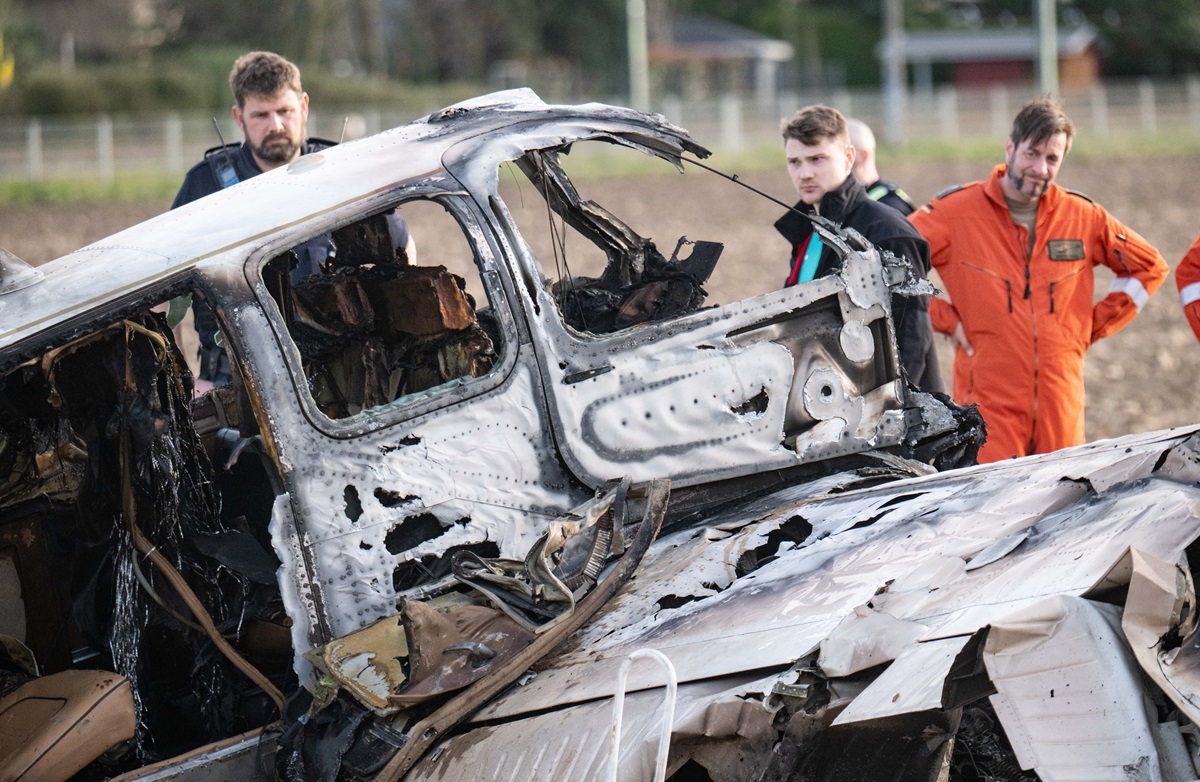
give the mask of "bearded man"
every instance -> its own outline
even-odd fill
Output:
[[[292,162],[301,156],[333,146],[333,142],[306,138],[310,96],[302,90],[299,68],[279,54],[255,50],[240,57],[233,64],[229,81],[236,102],[232,109],[233,119],[243,133],[245,141],[208,149],[203,160],[188,171],[171,207],[176,208]],[[231,374],[227,358],[217,339],[218,326],[215,314],[205,302],[196,300],[193,305],[200,346],[199,379],[213,385],[229,382]],[[290,275],[294,283],[318,271],[333,249],[327,233],[294,247],[298,262]],[[415,247],[406,223],[396,214],[388,215],[388,227],[395,247],[403,251],[409,263],[415,262]]]
[[[955,345],[953,399],[960,404],[978,403],[987,425],[987,440],[979,455],[980,463],[1046,452],[1084,443],[1084,356],[1090,345],[1126,326],[1168,275],[1167,263],[1153,246],[1086,196],[1054,183],[1073,141],[1075,127],[1054,98],[1045,97],[1025,105],[1017,115],[1005,145],[1005,162],[995,167],[988,179],[946,189],[908,218],[929,242],[932,262],[950,299],[933,298],[930,308],[934,329],[949,336]],[[1106,296],[1094,302],[1094,267],[1103,264],[1116,275]]]
[[[305,140],[310,98],[302,89],[299,68],[282,56],[269,52],[255,51],[238,58],[232,69],[229,80],[236,102],[232,109],[232,117],[244,134],[244,142],[210,149],[203,160],[188,172],[172,206],[175,208],[291,162],[300,156],[329,146],[328,142]]]

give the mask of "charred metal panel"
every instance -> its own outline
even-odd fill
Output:
[[[1117,450],[1104,442],[1050,455],[908,480],[881,488],[820,497],[821,483],[786,491],[730,514],[714,517],[705,529],[678,532],[663,539],[635,582],[579,637],[578,644],[547,665],[536,680],[480,713],[480,719],[490,719],[608,695],[621,660],[633,649],[649,646],[668,654],[683,681],[726,675],[749,668],[787,665],[817,649],[861,605],[928,628],[922,639],[967,635],[1044,598],[1047,593],[1085,595],[1129,578],[1117,572],[1130,545],[1172,562],[1200,532],[1195,510],[1200,489],[1153,470],[1155,464],[1174,448],[1188,449],[1186,432],[1145,436]],[[745,551],[759,547],[774,529],[797,515],[812,525],[813,532],[802,544],[784,543],[776,559],[741,577],[734,566]],[[1030,536],[1008,556],[972,571],[965,566],[973,556],[1016,531]],[[1109,475],[1122,463],[1128,471],[1104,493],[1091,492],[1066,476]],[[661,608],[666,595],[702,597]],[[646,684],[634,671],[629,688]],[[1017,496],[1007,489],[1015,484],[1024,487]]]
[[[1133,769],[1144,779],[1163,779],[1151,725],[1157,722],[1143,699],[1143,687],[1133,655],[1123,641],[1119,607],[1073,597],[1055,596],[995,624],[989,632],[984,658],[989,674],[999,692],[990,699],[1023,768],[1036,769],[1043,779],[1129,780]]]
[[[451,553],[462,548],[482,549],[490,555],[520,558],[543,530],[545,523],[587,496],[582,487],[564,473],[545,421],[545,405],[530,352],[520,350],[519,331],[502,299],[504,274],[490,254],[486,233],[466,215],[464,227],[481,256],[494,311],[505,340],[495,368],[481,378],[457,382],[337,421],[325,417],[293,378],[300,376],[298,355],[275,350],[282,329],[254,302],[229,309],[245,354],[256,367],[272,369],[256,372],[268,419],[264,425],[274,434],[290,491],[291,522],[279,514],[277,552],[286,565],[280,583],[290,607],[304,612],[293,627],[298,669],[307,676],[308,664],[298,657],[309,648],[348,633],[394,611],[399,592],[440,577]],[[440,298],[430,314],[435,320],[455,317]],[[258,302],[269,302],[268,294],[260,288]]]
[[[547,441],[549,437],[540,418],[534,379],[526,367],[518,366],[500,393],[430,416],[405,432],[383,431],[346,442],[315,437],[307,449],[291,452],[299,463],[289,477],[304,515],[300,536],[324,616],[314,621],[331,640],[394,612],[397,595],[392,576],[397,564],[445,554],[450,548],[488,541],[498,546],[501,557],[522,558],[550,519],[585,496],[564,477]],[[440,533],[396,555],[388,550],[387,536],[411,517],[428,513],[441,525]],[[345,513],[345,488],[354,485],[363,512],[354,520]],[[293,588],[295,572],[280,580],[286,595],[290,591],[297,607],[318,605]],[[394,496],[413,498],[396,503]],[[306,651],[312,640],[296,648]]]
[[[563,454],[577,475],[593,485],[616,473],[640,479],[666,474],[684,486],[894,445],[906,434],[902,410],[907,395],[896,365],[894,337],[885,317],[890,307],[889,290],[874,251],[853,251],[837,236],[825,240],[847,253],[843,274],[660,324],[650,324],[598,339],[570,333],[558,319],[549,293],[539,290],[529,309],[541,314],[534,325],[542,337],[535,341]],[[831,335],[823,344],[816,339],[822,333]]]

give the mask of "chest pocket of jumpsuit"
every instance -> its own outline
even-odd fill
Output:
[[[1015,289],[1015,282],[1000,271],[986,266],[981,262],[964,262],[962,264],[967,283],[954,300],[955,306],[963,320],[968,333],[998,333],[1004,330],[1004,320],[1013,314],[1016,303],[1015,298],[1022,292]],[[962,301],[964,293],[968,300]]]
[[[1084,260],[1048,261],[1048,269],[1046,313],[1049,327],[1066,343],[1077,343],[1085,347],[1089,343],[1092,330],[1093,294],[1094,281],[1090,263]]]

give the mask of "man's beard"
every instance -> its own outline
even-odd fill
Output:
[[[1026,181],[1026,177],[1017,175],[1014,170],[1015,154],[1007,162],[1006,175],[1010,182],[1019,193],[1025,193],[1024,185]],[[1049,182],[1045,180],[1033,180],[1033,192],[1029,193],[1029,196],[1034,199],[1038,199],[1047,190]]]
[[[290,162],[297,154],[300,146],[285,135],[279,134],[272,136],[268,136],[260,146],[254,146],[252,150],[255,156],[268,163],[279,164]]]

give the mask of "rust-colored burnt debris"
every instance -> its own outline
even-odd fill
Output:
[[[463,279],[441,267],[377,266],[339,268],[329,275],[313,275],[292,288],[290,329],[299,348],[317,405],[331,418],[345,418],[356,413],[460,378],[477,377],[489,371],[496,358],[492,340],[476,318],[474,300],[465,290]]]

